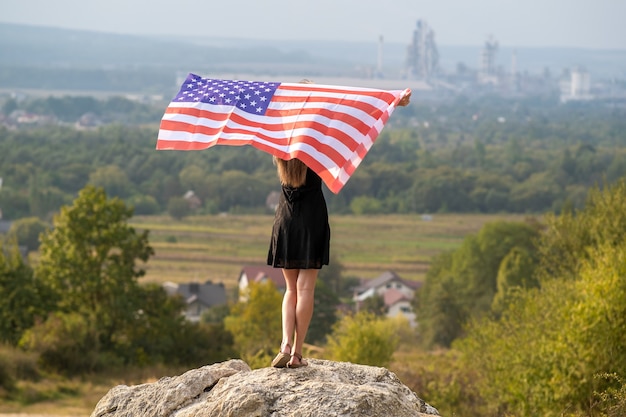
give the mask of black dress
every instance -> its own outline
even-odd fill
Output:
[[[326,202],[322,191],[321,178],[311,169],[307,168],[305,184],[298,188],[282,186],[282,192],[276,212],[268,255],[267,264],[277,268],[290,269],[321,269],[323,265],[328,265],[329,261],[330,231]]]

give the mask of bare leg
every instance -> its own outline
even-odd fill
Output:
[[[282,338],[281,351],[290,354],[292,349],[287,350],[286,345],[293,347],[292,341],[294,336],[296,321],[297,291],[297,285],[299,270],[295,269],[283,269],[282,271],[285,278],[286,286],[286,290],[283,298],[282,307]]]
[[[295,339],[292,351],[292,356],[294,353],[301,354],[303,345],[312,316],[314,304],[314,295],[316,279],[319,271],[318,269],[303,269],[299,271],[296,283],[297,293],[297,299],[295,309]],[[298,365],[300,362],[299,358],[293,356],[288,364]]]

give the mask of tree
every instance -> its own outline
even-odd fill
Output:
[[[584,208],[574,211],[565,212],[559,216],[551,214],[546,217],[546,231],[542,233],[539,246],[540,258],[540,266],[537,273],[541,278],[574,276],[581,262],[589,258],[589,250],[605,242],[615,246],[623,245],[626,240],[624,232],[626,228],[626,177],[622,179],[613,185],[605,185],[604,188],[595,187],[590,190]]]
[[[583,210],[548,217],[538,245],[540,261],[537,271],[540,287],[515,292],[509,300],[509,306],[499,319],[472,320],[466,337],[455,344],[464,354],[467,366],[475,370],[480,377],[476,382],[487,403],[493,405],[495,414],[561,416],[565,410],[572,415],[603,415],[611,411],[612,403],[599,401],[612,393],[617,393],[626,375],[626,347],[623,330],[626,326],[626,250],[624,234],[626,227],[626,178],[611,187],[593,189]],[[616,378],[602,378],[611,374]]]
[[[539,283],[535,276],[535,271],[537,264],[536,253],[531,253],[526,249],[518,247],[514,247],[503,259],[498,270],[497,281],[497,291],[492,304],[492,309],[495,313],[499,314],[506,308],[512,297],[514,292],[538,287]]]
[[[125,343],[119,335],[136,321],[137,312],[141,309],[142,295],[137,280],[146,272],[135,264],[139,261],[146,262],[154,252],[148,241],[148,231],[138,232],[126,223],[133,212],[118,198],[108,199],[103,189],[87,185],[79,194],[72,206],[63,207],[54,220],[54,228],[42,236],[39,262],[35,270],[36,277],[49,286],[55,295],[51,298],[60,314],[77,314],[85,320],[84,328],[95,332],[90,349],[94,351],[112,351]]]
[[[48,229],[48,225],[35,216],[14,221],[7,235],[15,237],[19,245],[26,246],[29,251],[36,251],[39,247],[39,238],[42,233]]]
[[[191,210],[189,206],[189,202],[183,197],[173,197],[168,200],[167,209],[168,213],[172,218],[176,220],[180,220],[190,214]]]
[[[362,311],[367,311],[377,316],[383,316],[387,313],[385,304],[384,299],[382,295],[376,293],[372,296],[367,298],[363,301],[361,306],[359,310]]]
[[[497,277],[502,262],[512,250],[524,250],[530,253],[536,252],[535,241],[539,235],[536,224],[507,222],[487,223],[477,234],[467,236],[460,247],[452,252],[442,254],[435,258],[426,276],[425,284],[419,294],[416,308],[424,343],[428,346],[438,345],[447,346],[456,338],[462,335],[463,328],[469,318],[476,317],[490,313],[497,290]]]
[[[104,189],[108,195],[123,198],[131,194],[131,184],[125,172],[121,168],[116,165],[109,165],[98,168],[89,175],[89,184],[96,187],[100,187]]]
[[[341,296],[342,282],[343,278],[342,274],[344,269],[344,267],[337,256],[333,252],[330,256],[329,264],[320,270],[318,276],[318,280],[322,281],[326,286],[338,296]]]
[[[486,319],[472,322],[466,339],[460,340],[454,345],[464,353],[466,366],[481,376],[476,380],[479,390],[497,415],[523,415],[562,416],[563,410],[568,410],[569,415],[604,415],[597,404],[596,394],[611,390],[615,385],[612,381],[597,377],[604,374],[614,374],[622,380],[626,375],[626,348],[623,330],[626,326],[626,255],[626,248],[603,245],[599,248],[590,250],[590,258],[583,260],[580,271],[575,277],[567,276],[552,279],[543,283],[541,288],[518,293],[517,299],[499,320]]]
[[[327,285],[323,281],[318,279],[316,283],[314,302],[314,308],[311,322],[308,329],[305,341],[312,344],[320,344],[325,342],[328,334],[337,320],[337,307],[340,303],[336,293]]]
[[[99,349],[95,348],[99,343],[97,335],[96,323],[88,317],[80,313],[55,311],[50,314],[45,321],[38,324],[25,332],[20,342],[20,347],[32,352],[38,353],[42,366],[46,369],[63,373],[67,375],[84,372],[90,372],[102,369],[105,365],[102,360]]]
[[[251,367],[263,367],[270,363],[272,358],[279,346],[282,335],[281,313],[282,297],[272,282],[268,281],[264,283],[251,283],[245,295],[247,301],[241,301],[232,306],[230,314],[224,321],[225,328],[233,335],[234,346],[244,360],[248,362]]]
[[[388,366],[398,343],[394,326],[390,324],[390,319],[378,317],[368,312],[360,312],[355,315],[347,315],[340,319],[333,327],[333,332],[329,335],[327,346],[328,354],[333,360],[344,361],[366,365],[379,366]]]
[[[18,109],[19,107],[18,103],[16,99],[11,97],[4,102],[2,108],[2,113],[7,116],[10,116],[12,112]]]
[[[47,298],[46,290],[39,281],[35,280],[32,269],[24,260],[14,240],[9,240],[10,243],[0,244],[0,343],[6,343],[16,346],[23,333],[35,324],[36,319],[45,317],[47,312]]]
[[[376,214],[381,213],[382,209],[382,205],[380,200],[371,197],[365,196],[360,196],[353,199],[350,204],[350,208],[353,213],[357,215],[361,215]]]

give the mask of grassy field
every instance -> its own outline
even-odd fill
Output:
[[[272,215],[218,215],[214,216],[196,216],[177,221],[165,216],[134,217],[130,223],[139,230],[150,229],[150,241],[156,252],[145,266],[147,272],[142,282],[203,282],[208,280],[224,283],[228,289],[236,285],[242,267],[249,265],[261,265],[265,264],[273,219]],[[501,220],[523,221],[524,215],[439,214],[426,221],[419,215],[351,216],[331,216],[331,256],[336,257],[344,267],[344,275],[362,278],[374,278],[388,270],[393,270],[403,278],[416,281],[422,280],[434,255],[458,247],[466,235],[477,232],[485,223]]]

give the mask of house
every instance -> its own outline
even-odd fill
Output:
[[[7,220],[0,220],[0,230],[0,234],[7,234],[10,230],[12,225],[12,221]],[[0,212],[0,219],[1,219],[1,210]]]
[[[413,282],[404,280],[392,271],[386,271],[377,278],[369,280],[363,280],[362,284],[355,288],[353,299],[358,309],[361,304],[365,299],[378,295],[382,297],[386,308],[388,317],[395,317],[401,314],[405,316],[414,327],[416,323],[414,314],[411,303],[416,291],[421,287],[422,283],[418,282]]]
[[[187,202],[191,211],[199,209],[202,205],[202,202],[198,196],[197,196],[193,190],[188,190],[184,195],[183,197]]]
[[[263,265],[259,266],[244,266],[241,271],[238,281],[238,285],[240,297],[242,299],[241,294],[245,294],[245,292],[251,282],[260,283],[265,282],[269,280],[273,282],[277,289],[284,293],[286,286],[284,278],[281,268],[275,268],[268,265]]]
[[[384,293],[383,298],[385,307],[387,308],[387,317],[396,317],[401,315],[408,319],[411,328],[416,326],[416,315],[413,310],[411,303],[414,296],[408,296],[398,290],[390,289]]]
[[[194,322],[198,322],[202,316],[203,312],[212,307],[226,304],[227,300],[226,291],[223,283],[214,284],[212,281],[207,281],[203,284],[195,282],[180,284],[169,282],[162,284],[165,290],[170,296],[180,295],[187,304],[184,314],[187,320]]]

